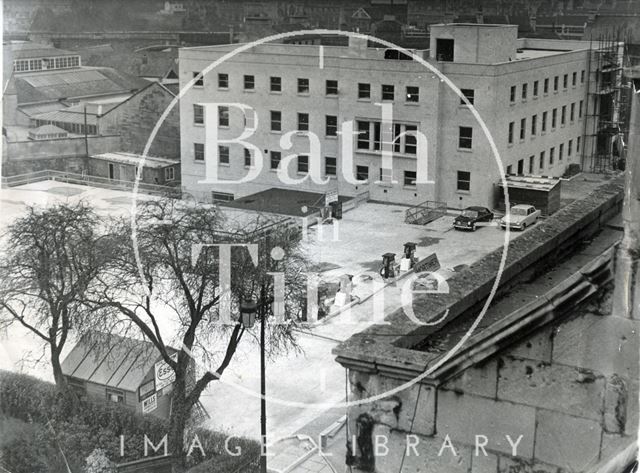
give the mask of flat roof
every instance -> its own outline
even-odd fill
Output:
[[[161,168],[180,163],[179,161],[166,158],[148,156],[143,158],[143,155],[123,152],[111,152],[94,155],[90,158],[101,160],[137,166],[140,161],[144,159],[144,167],[155,168]]]
[[[543,176],[518,176],[512,175],[505,178],[508,188],[513,188],[528,189],[548,192],[561,183],[560,179],[558,178]],[[504,183],[501,181],[497,184],[502,187]]]
[[[253,211],[273,213],[297,217],[303,217],[317,212],[319,208],[324,206],[324,194],[320,193],[301,191],[288,189],[273,188],[229,202],[220,202],[221,206]],[[344,202],[351,200],[351,197],[345,196],[339,196],[339,201]]]

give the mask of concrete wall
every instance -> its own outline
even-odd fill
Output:
[[[454,39],[454,56],[453,61],[458,63],[487,64],[492,64],[509,61],[515,59],[517,46],[517,25],[440,24],[430,26],[430,54],[432,60],[436,60],[437,44],[437,39]]]

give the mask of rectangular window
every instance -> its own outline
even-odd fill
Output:
[[[576,152],[580,152],[581,137],[577,137],[576,142]]]
[[[543,92],[544,94],[548,94],[549,90],[549,78],[545,78],[543,84]]]
[[[472,149],[472,127],[459,127],[459,132],[458,147],[462,149]]]
[[[554,129],[556,128],[557,120],[557,110],[555,107],[552,111],[552,115],[551,128]]]
[[[541,128],[542,133],[546,132],[547,124],[547,118],[548,112],[546,111],[544,111],[542,115]]]
[[[270,78],[270,91],[278,93],[282,91],[282,81],[281,77],[273,76],[271,77]]]
[[[325,157],[325,175],[330,176],[336,176],[337,172],[337,158],[333,157]]]
[[[537,80],[533,82],[533,97],[537,97],[538,95],[539,81]]]
[[[455,43],[453,39],[438,38],[436,41],[436,55],[437,61],[449,62],[453,62],[454,59]],[[391,3],[387,1],[386,3]]]
[[[229,125],[229,107],[225,106],[219,106],[218,109],[218,123],[220,127],[228,127]]]
[[[194,124],[204,124],[204,108],[202,105],[194,104],[193,106],[194,120]]]
[[[381,96],[382,100],[394,101],[394,85],[387,85],[383,84],[381,87]]]
[[[550,150],[549,155],[549,165],[553,165],[554,163],[555,148],[553,146]]]
[[[309,172],[309,157],[306,155],[299,155],[297,159],[297,172],[303,174],[305,174]]]
[[[471,173],[466,171],[457,171],[457,185],[456,187],[458,191],[470,191],[470,185]]]
[[[566,119],[566,106],[562,106],[561,111],[561,125],[565,125]]]
[[[230,150],[228,146],[219,145],[218,147],[219,159],[219,163],[222,164],[229,164],[230,160]]]
[[[573,122],[575,117],[575,103],[571,103],[570,108],[570,121]]]
[[[281,124],[282,116],[282,115],[280,111],[271,111],[270,114],[270,127],[271,131],[273,131],[280,132],[282,128],[282,122]]]
[[[297,81],[297,90],[298,94],[308,94],[310,89],[309,83],[309,79],[305,78],[298,78]]]
[[[559,87],[559,76],[555,76],[554,79],[554,92],[557,92]]]
[[[583,100],[580,100],[579,105],[578,117],[581,118],[582,118],[583,112]]]
[[[534,136],[537,134],[537,115],[533,115],[531,119],[531,135]]]
[[[468,100],[469,104],[473,105],[474,103],[474,96],[475,94],[474,89],[461,89],[461,91],[465,98]],[[466,105],[464,101],[465,100],[460,99],[460,104],[462,105]]]
[[[370,94],[371,90],[370,88],[370,84],[366,83],[359,83],[358,86],[358,99],[370,99]]]
[[[572,154],[573,140],[569,140],[568,142],[567,151],[567,156],[570,157],[571,157]]]
[[[416,184],[416,172],[414,171],[404,171],[404,185],[407,186],[415,186]]]
[[[124,403],[125,398],[125,394],[124,391],[122,391],[110,388],[106,388],[106,397],[108,401],[116,403]]]
[[[568,87],[568,74],[564,74],[563,77],[563,89],[567,89]]]
[[[325,116],[325,132],[326,136],[330,136],[333,137],[337,136],[337,116],[336,116],[329,115]]]
[[[204,87],[204,76],[199,76],[201,77],[197,78],[193,85],[193,87]],[[193,72],[193,78],[196,78],[200,73],[198,72]]]
[[[356,179],[360,181],[367,181],[369,178],[369,170],[368,166],[363,166],[359,165],[357,166],[356,167]]]
[[[278,169],[280,164],[281,158],[281,152],[275,151],[271,151],[270,154],[270,169],[274,170]]]
[[[514,122],[510,122],[508,128],[508,144],[513,144],[514,134],[514,130],[515,124]]]
[[[558,157],[559,161],[561,161],[563,160],[564,148],[564,144],[560,144],[559,146],[559,150]]]
[[[585,79],[585,70],[581,70],[580,79],[581,84],[584,83]]]
[[[419,87],[413,86],[407,86],[406,89],[406,101],[409,102],[419,102]]]
[[[244,90],[254,90],[255,88],[255,77],[252,75],[244,75]]]
[[[527,119],[523,118],[520,123],[520,136],[519,134],[520,140],[524,140],[525,139],[526,131],[526,120]]]
[[[406,133],[404,136],[404,152],[407,154],[417,154],[417,143],[416,136],[411,133]],[[417,126],[413,125],[404,125],[404,132],[413,132],[417,131]]]
[[[513,174],[512,167],[512,165],[508,165],[506,169],[506,175],[508,176]]]
[[[224,73],[219,73],[218,76],[218,88],[223,89],[228,89],[229,85],[229,78],[228,74]]]
[[[574,86],[574,88],[577,84],[577,72],[573,72],[572,75],[572,86]]]
[[[165,181],[171,181],[175,179],[175,170],[173,166],[171,166],[164,169],[165,179]]]
[[[202,143],[194,143],[194,160],[197,161],[204,161],[205,159],[204,148],[204,144]]]
[[[298,131],[308,131],[309,129],[309,114],[305,113],[298,113],[297,116],[297,126]]]
[[[513,103],[515,102],[516,94],[516,86],[511,86],[510,89],[510,102]]]
[[[234,200],[234,194],[230,193],[218,192],[215,192],[215,191],[211,193],[212,199],[214,201],[220,201],[229,202]]]
[[[357,140],[357,149],[363,149],[368,150],[370,147],[370,123],[366,121],[357,121],[357,127],[358,131]]]
[[[527,98],[528,85],[527,83],[523,83],[522,86],[521,96],[522,100],[526,100]]]
[[[534,157],[533,155],[529,157],[529,174],[533,174],[534,173],[535,159],[535,155]]]
[[[334,96],[338,95],[338,81],[336,80],[326,80],[326,95],[330,96]]]
[[[250,167],[253,165],[252,158],[251,150],[246,148],[244,148],[244,166],[246,167]]]
[[[546,152],[542,151],[539,156],[539,166],[540,170],[543,170],[545,165],[545,153]]]

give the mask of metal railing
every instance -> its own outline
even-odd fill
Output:
[[[405,223],[424,225],[446,214],[447,207],[445,202],[437,201],[426,201],[406,210],[405,217]]]

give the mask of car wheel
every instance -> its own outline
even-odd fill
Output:
[[[526,229],[527,225],[526,223],[523,223],[522,227],[522,231],[524,231]]]
[[[474,222],[471,226],[471,231],[476,231],[476,226]]]

